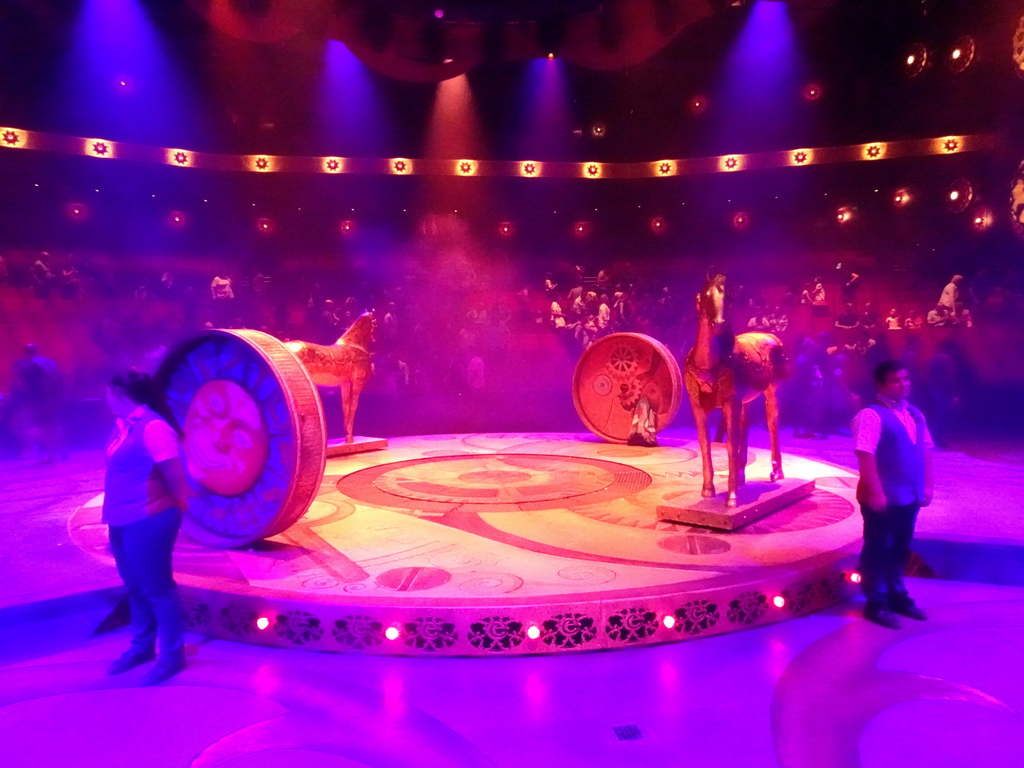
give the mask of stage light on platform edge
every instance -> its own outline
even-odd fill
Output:
[[[270,620],[267,616],[262,616],[256,619],[256,626],[258,630],[264,630],[268,628],[270,624]]]
[[[670,614],[663,617],[663,625],[668,629],[672,629],[676,623],[676,618]]]
[[[540,634],[540,630],[537,626],[533,625],[527,629],[527,636],[531,639],[535,640],[539,638]]]
[[[851,583],[857,584],[861,583],[862,579],[862,575],[856,571],[849,574],[849,579]]]
[[[399,628],[395,626],[389,626],[385,631],[385,637],[389,640],[393,641],[399,638],[400,632]]]
[[[777,595],[772,598],[772,602],[775,607],[780,609],[785,607],[786,601],[784,597],[780,595]]]

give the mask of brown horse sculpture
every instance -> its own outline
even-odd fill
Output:
[[[761,394],[765,395],[767,420],[771,444],[772,482],[783,478],[778,432],[777,381],[785,376],[785,358],[781,341],[771,333],[749,332],[733,336],[727,329],[724,316],[725,278],[721,274],[711,278],[697,297],[698,325],[696,343],[685,359],[684,380],[696,423],[702,458],[703,480],[702,497],[713,497],[715,493],[707,416],[715,408],[722,408],[726,428],[728,465],[728,490],[726,507],[735,507],[737,490],[745,481],[748,428],[748,404]]]
[[[347,444],[354,442],[354,421],[360,395],[372,370],[369,348],[375,323],[372,313],[363,313],[332,346],[299,341],[287,342],[286,346],[306,368],[315,384],[323,386],[336,386],[340,388]]]

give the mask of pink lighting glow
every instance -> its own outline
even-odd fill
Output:
[[[258,630],[265,630],[269,627],[270,623],[270,618],[263,616],[256,619],[256,626]]]
[[[663,619],[663,624],[666,628],[671,629],[676,625],[676,618],[672,615],[666,615]]]
[[[392,641],[397,640],[400,634],[400,630],[394,626],[390,626],[385,631],[385,636],[388,640]]]
[[[775,607],[780,609],[784,607],[786,603],[786,601],[784,597],[780,595],[773,596],[772,602]]]
[[[850,582],[856,584],[860,584],[862,580],[862,575],[858,572],[854,572],[850,573],[849,578]]]
[[[528,628],[527,633],[528,638],[535,640],[540,637],[540,630],[537,626],[533,625]]]

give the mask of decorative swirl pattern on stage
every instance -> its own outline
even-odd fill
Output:
[[[203,630],[207,629],[211,626],[212,618],[212,613],[209,605],[199,600],[196,596],[188,594],[182,594],[182,600],[185,616],[186,625],[189,629],[196,630]]]
[[[320,619],[305,611],[294,610],[278,614],[273,625],[275,633],[284,640],[300,646],[317,643],[324,634]]]
[[[474,648],[490,652],[502,652],[518,647],[523,643],[526,637],[522,622],[514,620],[510,617],[488,617],[471,624],[468,636],[469,641]]]
[[[817,591],[815,585],[809,582],[801,582],[791,587],[783,590],[781,594],[785,601],[785,609],[791,613],[798,614],[805,613],[811,608],[817,597]]]
[[[446,649],[454,645],[458,638],[455,623],[444,618],[430,617],[420,617],[404,624],[405,644],[410,647],[419,650],[430,652]]]
[[[222,608],[218,616],[218,621],[221,627],[230,634],[240,638],[246,639],[257,632],[256,623],[258,616],[256,612],[247,606],[235,603],[231,603]]]
[[[738,598],[730,601],[727,616],[732,623],[748,625],[754,623],[766,613],[769,605],[766,594],[754,591],[743,592]]]
[[[619,642],[634,643],[654,635],[659,626],[655,612],[642,608],[629,608],[618,611],[609,618],[604,631],[610,638]]]
[[[356,650],[362,650],[381,645],[384,640],[384,628],[382,622],[368,616],[352,615],[336,620],[332,632],[334,639],[340,644]]]
[[[701,599],[691,601],[686,603],[674,612],[676,622],[673,628],[678,632],[693,636],[705,633],[716,625],[720,617],[718,606],[715,602]]]
[[[577,648],[590,642],[596,637],[597,631],[594,619],[581,613],[567,613],[554,616],[543,623],[541,638],[545,644],[563,649]]]
[[[488,572],[484,573],[473,573],[470,578],[459,583],[460,589],[471,594],[479,595],[506,594],[516,591],[525,583],[521,577],[511,573]]]
[[[613,581],[616,577],[616,572],[610,569],[595,564],[582,563],[563,568],[558,571],[558,576],[567,581],[584,584],[604,584]]]

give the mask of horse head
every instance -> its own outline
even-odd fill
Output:
[[[725,276],[719,273],[710,276],[703,289],[696,295],[698,316],[708,321],[714,329],[720,328],[725,322],[724,310],[725,300]]]

